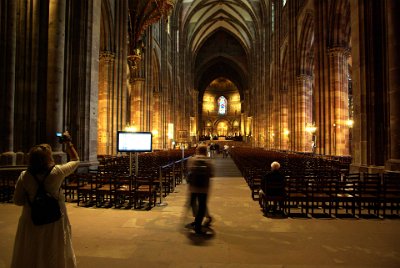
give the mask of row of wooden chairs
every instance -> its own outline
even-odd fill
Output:
[[[12,202],[13,195],[15,187],[16,182],[22,170],[18,169],[13,169],[15,170],[0,170],[0,202]]]
[[[317,216],[329,217],[333,216],[338,217],[342,216],[363,217],[375,217],[400,216],[400,175],[386,173],[382,174],[348,174],[342,177],[319,177],[285,176],[285,195],[279,196],[262,196],[263,200],[259,200],[264,211],[268,210],[269,204],[277,202],[281,202],[283,211],[288,215],[299,214],[303,216],[307,216],[319,217]],[[293,212],[294,209],[300,213]]]
[[[138,176],[130,175],[127,168],[117,170],[116,168],[104,166],[95,173],[81,173],[73,174],[66,179],[63,185],[66,201],[77,201],[79,206],[88,206],[124,208],[142,208],[146,202],[149,210],[157,204],[157,197],[162,198],[173,192],[176,186],[182,182],[182,178],[186,175],[186,163],[188,158],[154,169],[145,168],[139,169]]]
[[[122,203],[123,198],[136,197],[131,200],[138,200],[140,204],[144,204],[143,200],[148,200],[148,195],[151,191],[151,204],[154,205],[153,196],[154,189],[158,192],[162,192],[164,197],[171,192],[173,192],[177,184],[181,183],[186,173],[186,160],[182,160],[182,150],[165,150],[148,153],[139,154],[138,176],[128,176],[135,172],[135,163],[131,163],[131,158],[127,155],[110,156],[104,155],[99,156],[99,165],[96,171],[91,171],[87,173],[74,174],[66,178],[63,185],[66,201],[79,201],[80,204],[94,204],[98,206],[108,206],[112,204]],[[16,182],[22,170],[26,170],[26,166],[22,166],[14,169],[4,169],[0,170],[0,202],[12,202]],[[134,194],[131,193],[132,190],[127,182],[127,176],[134,182],[131,188],[134,188]],[[185,150],[185,156],[193,156],[194,150]],[[147,187],[145,183],[154,185],[151,187]],[[132,202],[125,201],[124,203],[132,204]]]
[[[65,190],[65,194],[70,196],[72,192],[76,193],[78,206],[93,206],[107,208],[115,207],[116,208],[138,208],[142,206],[144,200],[148,200],[148,204],[147,208],[150,209],[156,204],[157,192],[157,187],[154,183],[154,178],[150,177],[140,177],[125,175],[99,174],[73,174],[70,179],[76,183],[76,188],[69,191]]]
[[[274,161],[278,161],[281,165],[281,171],[286,177],[286,195],[282,197],[268,197],[277,201],[283,201],[285,213],[292,214],[291,208],[300,208],[299,215],[338,215],[342,212],[354,216],[380,216],[385,218],[387,214],[399,216],[399,206],[400,192],[399,187],[400,179],[398,173],[372,174],[349,174],[350,157],[324,156],[291,152],[275,151],[268,151],[261,148],[232,148],[231,155],[250,188],[252,198],[267,206],[273,200],[260,200],[258,195],[261,185],[261,180],[265,173],[270,171],[270,164]]]

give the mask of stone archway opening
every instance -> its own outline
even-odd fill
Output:
[[[213,80],[207,87],[204,92],[202,99],[201,115],[203,128],[201,129],[202,135],[211,138],[229,138],[241,135],[240,129],[241,121],[241,99],[239,90],[235,84],[230,80],[224,77],[220,77]]]

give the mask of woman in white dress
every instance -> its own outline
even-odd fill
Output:
[[[71,236],[71,226],[69,221],[65,204],[64,196],[60,188],[65,177],[73,173],[79,165],[79,157],[77,152],[73,146],[69,133],[65,132],[62,136],[65,138],[66,150],[71,160],[65,164],[55,165],[52,155],[52,150],[50,145],[46,144],[37,145],[31,148],[29,155],[29,165],[27,171],[22,172],[17,181],[14,196],[14,202],[16,205],[23,206],[17,229],[11,266],[13,268],[31,267],[50,268],[76,267],[76,260],[72,245]],[[62,212],[62,217],[57,221],[43,225],[34,225],[31,218],[31,210],[30,205],[27,199],[33,200],[37,190],[38,185],[32,174],[35,174],[38,180],[42,180],[46,177],[44,184],[46,191],[59,200],[59,204]]]

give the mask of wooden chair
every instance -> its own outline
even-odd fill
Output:
[[[114,190],[115,188],[114,197],[114,202],[115,208],[119,208],[123,207],[125,208],[129,208],[133,207],[134,203],[135,191],[133,178],[131,176],[127,175],[120,175],[115,177],[113,181],[114,183]]]
[[[62,188],[64,189],[64,193],[65,199],[67,202],[72,202],[77,201],[78,197],[78,175],[76,174],[72,174],[67,177],[64,180]]]
[[[398,173],[384,173],[383,176],[383,184],[382,199],[381,204],[382,202],[383,217],[386,217],[386,212],[389,210],[392,216],[396,215],[399,216],[400,202],[400,174]]]
[[[11,170],[1,170],[0,173],[0,202],[13,202],[13,197],[16,183],[23,169],[15,169]]]
[[[312,177],[314,178],[309,178],[308,182],[308,191],[307,196],[308,194],[309,201],[311,208],[311,213],[313,217],[318,216],[326,216],[331,217],[332,213],[332,209],[333,195],[335,189],[333,185],[335,178],[327,177]],[[317,208],[319,211],[320,207],[322,209],[322,213],[317,213]],[[325,211],[328,210],[328,213]]]
[[[263,194],[259,196],[259,200],[263,210],[263,211],[266,216],[269,212],[276,213],[278,212],[284,214],[285,210],[285,203],[287,199],[285,191],[285,183],[270,182],[266,182],[266,189],[263,189],[264,194]],[[278,194],[270,194],[272,193],[280,193]]]
[[[154,181],[156,178],[152,176],[145,177],[141,176],[143,177],[135,177],[134,182],[135,187],[135,191],[134,208],[142,208],[143,206],[144,201],[147,200],[148,204],[147,209],[149,210],[156,205],[157,191],[156,185],[154,185]]]
[[[360,182],[359,191],[357,198],[359,209],[359,217],[366,216],[362,213],[366,211],[368,216],[372,216],[379,217],[379,213],[381,197],[381,179],[380,174],[374,174],[364,173],[362,178]],[[373,214],[370,212],[373,211]]]
[[[251,179],[250,182],[251,195],[253,200],[255,200],[259,198],[259,191],[261,188],[261,183],[263,175],[259,173],[254,173],[256,174],[253,174]]]
[[[174,191],[174,184],[175,180],[174,176],[173,165],[164,165],[166,166],[161,167],[159,173],[160,171],[161,176],[160,177],[161,181],[161,185],[160,190],[164,197],[168,195],[168,193],[170,193]]]
[[[80,206],[91,206],[95,204],[96,202],[96,184],[95,179],[96,175],[95,174],[87,173],[79,173],[77,174],[78,182],[78,187],[77,192],[78,198],[77,205]]]
[[[353,174],[349,174],[344,176],[342,180],[338,179],[338,180],[334,182],[335,187],[335,191],[333,194],[333,199],[335,210],[335,217],[339,217],[339,209],[344,209],[347,216],[350,208],[351,213],[350,215],[354,217],[356,216],[356,209],[357,199],[360,181],[360,173],[355,173]]]
[[[109,208],[113,206],[114,202],[114,196],[115,192],[113,179],[114,177],[115,176],[111,173],[102,173],[98,172],[95,179],[96,183],[96,206],[98,207],[102,207]]]
[[[285,186],[286,184],[285,190],[287,199],[285,207],[286,209],[286,213],[288,216],[297,215],[294,213],[290,210],[294,208],[296,209],[300,208],[300,212],[302,216],[308,217],[309,200],[308,197],[308,189],[307,187],[308,181],[306,177],[286,176],[285,181],[286,181]]]
[[[178,185],[182,183],[182,180],[184,168],[184,164],[181,160],[174,162],[174,169],[173,167],[174,175],[174,183],[173,187],[175,188]]]

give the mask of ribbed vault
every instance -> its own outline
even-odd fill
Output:
[[[251,54],[254,49],[254,44],[258,37],[257,30],[260,26],[258,20],[258,11],[259,1],[235,0],[183,0],[178,3],[181,18],[180,29],[186,45],[187,53],[190,57],[189,61],[194,75],[194,86],[199,92],[199,98],[201,99],[205,89],[211,81],[219,77],[225,77],[237,85],[242,97],[244,90],[248,89],[249,77],[249,59]]]

